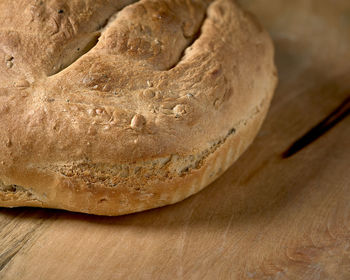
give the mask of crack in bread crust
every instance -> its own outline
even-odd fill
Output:
[[[135,187],[139,187],[144,185],[144,181],[147,180],[148,184],[153,181],[164,181],[179,176],[185,176],[190,172],[201,168],[207,158],[217,150],[226,141],[228,137],[235,133],[236,129],[232,128],[225,137],[215,142],[208,148],[195,155],[183,156],[175,154],[169,156],[135,164],[131,163],[118,165],[111,165],[95,164],[88,162],[84,162],[67,165],[68,164],[56,165],[49,167],[37,168],[40,169],[49,170],[69,178],[74,177],[80,177],[86,184],[102,183],[107,186],[113,188],[119,185],[131,184]]]
[[[38,202],[42,204],[42,203],[38,197],[30,190],[22,186],[17,185],[13,184],[7,185],[0,181],[0,200],[3,201],[24,201],[22,202],[33,201]]]
[[[141,180],[137,185],[142,185],[142,180],[152,181],[155,177],[158,180],[165,180],[177,176],[185,176],[192,170],[199,169],[204,164],[206,159],[224,144],[230,136],[236,133],[243,126],[247,125],[247,122],[256,117],[260,112],[262,105],[267,100],[265,100],[252,111],[247,119],[242,120],[229,130],[224,137],[211,143],[210,147],[196,154],[182,156],[175,154],[140,163],[130,163],[118,165],[112,165],[94,164],[90,162],[83,162],[72,164],[65,164],[41,167],[35,167],[39,169],[46,170],[61,174],[66,177],[79,177],[88,184],[98,183],[102,183],[110,187],[118,187],[119,184],[124,184],[131,180],[134,184]]]

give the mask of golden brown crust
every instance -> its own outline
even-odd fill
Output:
[[[273,59],[273,46],[266,32],[231,0],[202,1],[144,0],[131,4],[132,1],[19,1],[25,15],[9,15],[12,1],[0,2],[0,23],[8,28],[0,30],[0,81],[3,86],[0,90],[0,186],[0,206],[30,206],[51,207],[96,214],[118,215],[147,209],[177,202],[200,190],[216,178],[244,151],[254,138],[266,114],[277,81]]]

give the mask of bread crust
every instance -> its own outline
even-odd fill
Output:
[[[238,158],[253,140],[265,117],[277,82],[273,46],[269,36],[249,13],[243,12],[232,0],[198,1],[145,0],[141,1],[63,1],[53,0],[36,6],[28,1],[18,1],[25,11],[22,19],[19,15],[10,15],[11,1],[0,2],[0,23],[10,28],[0,31],[0,55],[5,63],[0,64],[0,80],[3,86],[0,91],[0,207],[31,206],[56,208],[101,215],[118,215],[135,212],[178,202],[202,189],[214,180]]]

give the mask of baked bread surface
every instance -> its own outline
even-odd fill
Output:
[[[217,178],[240,156],[253,140],[267,112],[277,81],[273,57],[273,46],[270,38],[251,15],[242,11],[232,0],[145,0],[141,1],[119,0],[72,0],[24,1],[0,0],[0,206],[10,207],[21,206],[49,207],[102,215],[117,215],[140,211],[177,202],[197,192]]]

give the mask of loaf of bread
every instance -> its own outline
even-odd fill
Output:
[[[118,215],[140,211],[178,202],[201,190],[216,179],[245,151],[256,135],[268,110],[277,81],[277,76],[273,60],[273,46],[270,38],[252,15],[241,10],[233,0],[46,0],[2,0],[0,7],[0,206],[7,207],[29,206],[52,208],[102,215]]]

